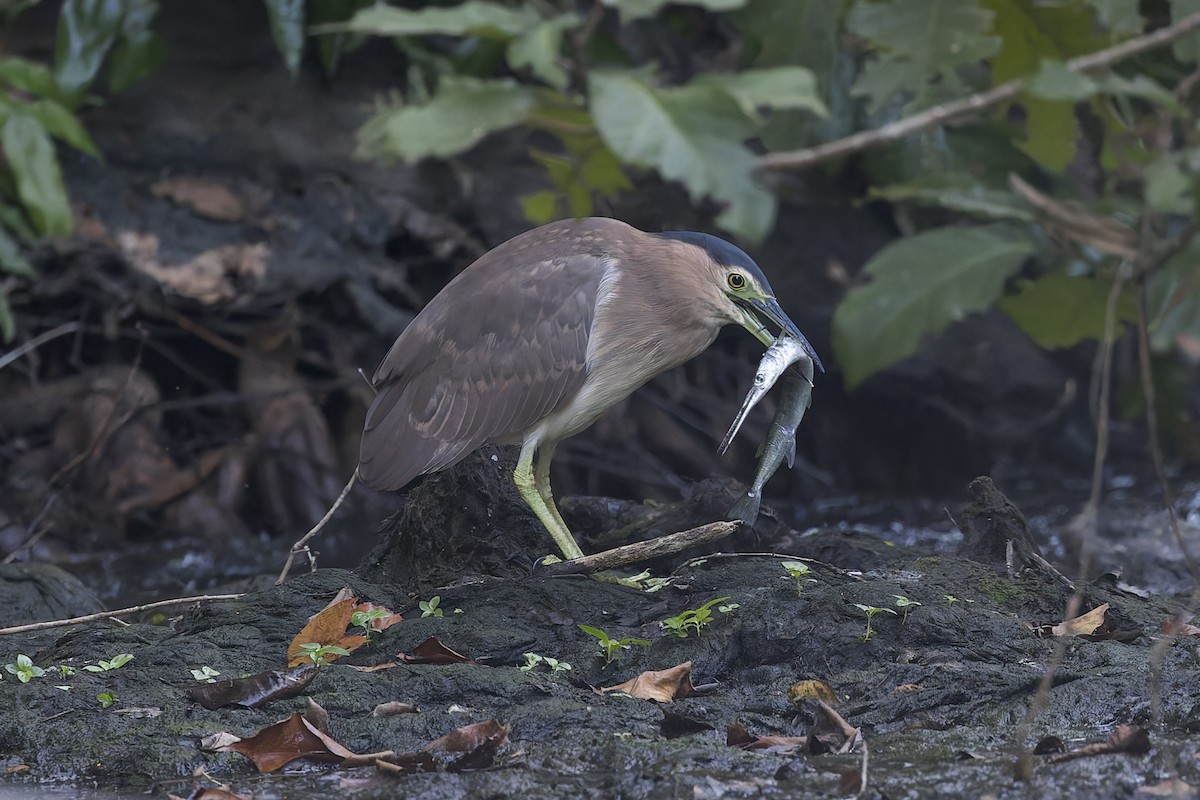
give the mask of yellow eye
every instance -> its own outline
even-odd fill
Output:
[[[742,290],[746,285],[746,278],[740,273],[732,272],[727,275],[727,282],[730,288],[734,290]]]

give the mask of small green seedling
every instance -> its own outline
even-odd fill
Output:
[[[794,582],[796,593],[801,596],[804,583],[817,581],[815,579],[807,577],[812,571],[808,565],[802,562],[796,561],[785,561],[781,564]]]
[[[620,658],[624,651],[631,649],[633,645],[642,646],[650,646],[651,642],[645,639],[628,637],[617,640],[609,637],[607,633],[600,629],[579,623],[578,627],[584,632],[597,639],[598,657],[603,658],[605,669]]]
[[[867,623],[865,632],[862,638],[865,641],[869,640],[873,632],[871,624],[873,617],[879,613],[884,612],[896,615],[895,611],[889,608],[884,608],[859,604],[853,604],[867,615]]]
[[[711,608],[730,599],[729,597],[721,597],[710,601],[695,610],[689,609],[682,612],[676,616],[665,619],[660,624],[666,635],[687,639],[690,631],[699,636],[703,628],[712,621],[712,613]],[[726,613],[723,608],[718,608],[722,613]]]
[[[536,668],[539,664],[545,664],[553,675],[572,670],[572,666],[568,663],[551,657],[547,657],[534,653],[523,653],[526,663],[518,669],[524,672],[530,672]]]
[[[101,708],[106,709],[110,708],[115,705],[118,699],[115,695],[109,692],[101,692],[95,696],[100,704]]]
[[[95,664],[84,665],[83,670],[90,672],[101,672],[119,669],[134,658],[133,654],[123,653],[115,656],[110,660],[100,660]]]
[[[897,607],[902,609],[903,616],[902,619],[902,624],[906,624],[911,608],[921,606],[920,602],[913,600],[901,595],[893,595]]]
[[[63,677],[70,677],[76,674],[75,668],[65,664],[51,666],[50,670]]]
[[[191,675],[196,681],[208,683],[216,683],[216,677],[220,675],[220,672],[204,664],[201,668],[189,670]]]
[[[717,607],[720,613],[729,613],[734,610],[740,608],[740,604],[734,603],[730,603],[728,604],[722,604]]]
[[[433,596],[429,601],[421,601],[418,603],[421,613],[422,618],[429,617],[443,617],[443,610],[439,608],[441,599],[440,596]]]
[[[42,677],[47,673],[44,669],[34,664],[28,656],[21,654],[16,657],[15,661],[4,666],[5,671],[13,675],[22,683],[27,683],[33,678],[38,678]]]
[[[334,645],[322,645],[318,643],[306,643],[298,645],[298,648],[319,667],[325,666],[332,660],[332,656],[345,656],[350,654],[350,650]]]
[[[350,620],[351,625],[362,628],[364,632],[364,636],[369,639],[374,630],[371,624],[377,620],[385,618],[389,616],[389,612],[379,609],[372,609],[368,611],[356,611],[352,613]]]

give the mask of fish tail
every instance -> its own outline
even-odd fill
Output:
[[[737,520],[746,525],[753,525],[759,515],[761,504],[761,495],[757,492],[749,491],[733,504],[727,513],[727,517],[732,520]]]

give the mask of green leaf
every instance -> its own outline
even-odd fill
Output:
[[[1145,168],[1145,201],[1152,208],[1163,213],[1189,214],[1195,210],[1195,182],[1180,166],[1178,160],[1169,155],[1163,155]]]
[[[863,269],[875,279],[869,284],[851,289],[835,312],[833,323],[833,346],[844,368],[847,387],[854,387],[874,373],[915,352],[923,334],[938,332],[954,321],[992,306],[1002,294],[1004,283],[1036,249],[1032,241],[1018,229],[998,223],[990,226],[942,228],[900,240],[878,252]]]
[[[0,85],[12,87],[36,97],[57,98],[59,94],[59,87],[52,71],[48,66],[14,56],[0,57]]]
[[[877,110],[898,93],[912,94],[912,106],[924,107],[943,97],[965,95],[969,91],[959,76],[959,68],[971,67],[997,53],[1002,43],[1000,38],[991,34],[993,13],[981,7],[976,0],[889,0],[882,2],[858,1],[846,18],[846,30],[876,45],[878,51],[874,59],[866,64],[853,89],[853,94],[869,98],[872,108]]]
[[[1121,96],[1137,97],[1159,105],[1173,112],[1181,115],[1186,113],[1184,107],[1173,94],[1151,78],[1140,74],[1130,79],[1111,72],[1098,80],[1101,91],[1109,94]]]
[[[796,66],[752,69],[737,73],[708,73],[698,76],[690,85],[710,85],[718,87],[732,96],[748,117],[756,117],[760,108],[779,109],[804,109],[821,116],[828,116],[828,111],[820,97],[815,77],[810,70]]]
[[[755,182],[753,175],[757,159],[742,143],[753,134],[756,127],[727,92],[712,85],[694,85],[669,89],[653,89],[636,73],[595,70],[589,75],[591,110],[599,133],[611,150],[625,162],[656,169],[664,178],[679,181],[694,199],[710,197],[726,204],[717,222],[724,228],[751,241],[761,240],[772,227],[776,209],[774,197]]]
[[[0,287],[0,339],[6,345],[11,342],[16,332],[15,325],[7,295],[4,289]]]
[[[0,227],[0,270],[10,273],[32,278],[36,273],[32,265],[22,254],[17,243],[4,229]]]
[[[1158,352],[1166,352],[1172,350],[1178,342],[1186,338],[1200,341],[1200,247],[1193,241],[1189,246],[1151,275],[1148,283],[1147,306],[1152,347]]]
[[[17,184],[17,194],[36,228],[44,235],[68,235],[72,228],[72,218],[56,154],[52,142],[41,124],[25,114],[12,114],[0,131],[0,142]]]
[[[1055,273],[1044,277],[1027,285],[1020,294],[1007,296],[1001,300],[1000,306],[1038,346],[1050,349],[1068,347],[1089,339],[1100,339],[1104,336],[1106,310],[1109,287],[1094,278],[1069,276]],[[1118,320],[1130,320],[1137,316],[1130,297],[1127,293],[1118,303]]]
[[[22,110],[41,124],[49,134],[65,142],[78,150],[99,160],[101,154],[88,133],[74,114],[61,104],[49,99],[42,99],[23,106]]]
[[[506,80],[485,81],[466,78],[443,78],[436,93],[425,105],[391,105],[376,112],[361,128],[358,136],[361,149],[366,153],[402,159],[411,162],[428,156],[445,157],[467,151],[488,134],[523,123],[537,99],[534,90]]]
[[[484,0],[469,0],[461,5],[446,7],[428,6],[417,11],[378,4],[359,11],[347,22],[319,26],[316,30],[321,33],[346,31],[383,36],[470,35],[506,39],[525,33],[540,21],[540,15],[528,5],[515,9],[497,3]]]
[[[1174,43],[1173,50],[1175,57],[1185,63],[1194,63],[1200,59],[1200,32],[1193,32]],[[1177,23],[1183,18],[1195,13],[1200,13],[1200,0],[1169,0],[1172,23]]]
[[[1098,84],[1088,76],[1068,68],[1063,62],[1050,59],[1042,59],[1040,70],[1030,79],[1025,88],[1028,93],[1045,100],[1078,102],[1094,95],[1100,88]]]
[[[160,38],[153,33],[152,25],[158,11],[158,0],[126,0],[126,9],[121,28],[121,37],[109,62],[108,81],[110,90],[117,92],[121,91],[150,74],[160,65],[165,57],[165,46]]]
[[[528,67],[534,75],[557,89],[566,90],[570,77],[566,70],[559,62],[564,31],[580,25],[582,19],[574,14],[565,14],[553,19],[540,22],[513,40],[508,46],[507,61],[514,70]]]
[[[959,173],[934,173],[924,179],[879,187],[872,187],[869,191],[870,197],[896,202],[914,202],[922,205],[938,207],[995,220],[1016,220],[1029,222],[1035,219],[1027,204],[1008,191],[989,188],[972,176]]]
[[[304,49],[305,37],[305,0],[265,0],[272,36],[290,72],[297,74]]]
[[[1140,0],[1089,0],[1096,10],[1099,23],[1110,32],[1111,36],[1115,39],[1138,35],[1142,32],[1144,23],[1139,11]]]
[[[622,22],[629,22],[634,20],[647,18],[655,15],[667,4],[694,6],[703,8],[713,12],[722,12],[736,10],[746,5],[747,0],[604,0],[604,4],[608,6],[614,6],[618,9]]]
[[[524,216],[528,221],[537,225],[541,225],[554,220],[558,217],[558,194],[550,189],[522,196],[520,202]]]
[[[72,95],[80,95],[91,84],[99,70],[107,53],[118,37],[124,12],[124,0],[65,0],[59,17],[55,57],[57,82],[62,89]]]

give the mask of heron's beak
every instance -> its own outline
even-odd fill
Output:
[[[765,298],[745,301],[753,310],[743,309],[747,320],[743,323],[745,327],[765,344],[769,346],[773,339],[762,325],[758,317],[759,313],[778,326],[782,332],[798,340],[821,373],[825,371],[822,362],[809,342],[793,321],[786,314],[774,298]],[[765,334],[768,338],[764,339]]]

